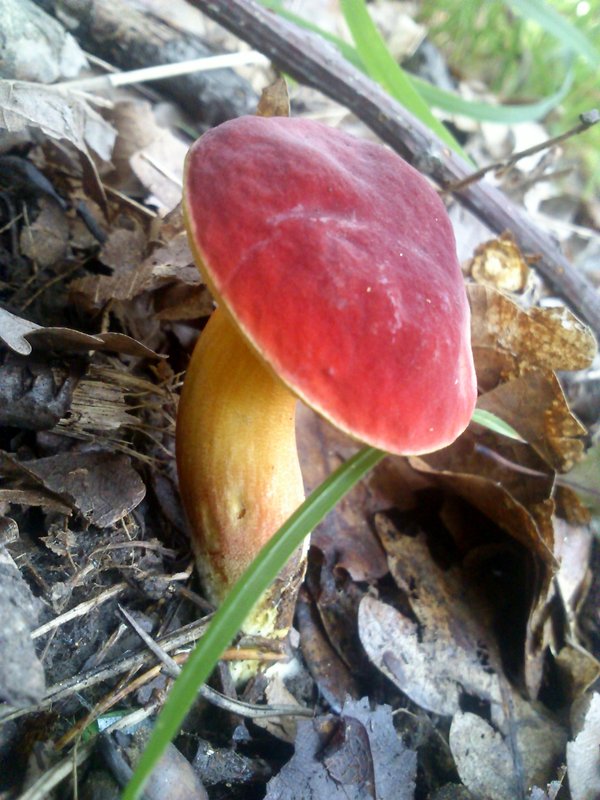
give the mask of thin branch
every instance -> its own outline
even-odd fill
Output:
[[[302,30],[263,8],[252,0],[189,0],[193,5],[271,59],[275,65],[295,79],[322,92],[351,110],[389,145],[418,169],[444,188],[468,178],[471,171],[469,166],[378,85],[345,60],[334,47],[314,34]],[[600,295],[591,283],[570,264],[551,235],[540,229],[532,222],[525,210],[515,204],[498,189],[484,181],[462,188],[456,195],[460,202],[498,234],[510,229],[523,252],[540,254],[536,267],[552,288],[560,295],[599,333],[600,329]]]
[[[600,121],[600,112],[593,108],[591,111],[581,114],[579,124],[561,134],[513,154],[505,159],[489,164],[472,173],[462,181],[446,186],[445,191],[450,192],[456,192],[473,183],[478,181],[490,172],[502,173],[510,169],[520,160],[548,149],[570,138],[586,131]]]
[[[32,639],[38,638],[72,620],[85,615],[95,608],[119,594],[123,591],[128,588],[128,584],[124,582],[120,582],[91,599],[83,602],[66,612],[33,630],[31,634]]]
[[[100,91],[122,86],[151,81],[162,80],[189,74],[247,65],[266,65],[268,61],[263,54],[253,51],[241,51],[239,52],[222,54],[194,59],[182,62],[170,63],[128,71],[114,72],[104,75],[78,80],[72,80],[55,84],[52,88],[67,91]]]
[[[204,699],[222,709],[231,713],[250,718],[268,718],[284,716],[294,716],[313,717],[315,713],[311,709],[297,705],[256,705],[228,697],[204,684],[200,688],[200,694]],[[119,610],[129,624],[147,646],[164,665],[169,676],[176,679],[182,671],[178,663],[161,648],[136,622],[133,618],[123,607],[119,606]]]
[[[24,793],[20,795],[19,800],[45,800],[53,789],[72,774],[73,768],[81,766],[92,754],[96,745],[96,736],[91,741],[81,744],[72,752],[62,759],[41,775]],[[157,700],[144,709],[139,709],[115,722],[105,729],[104,733],[108,734],[114,731],[134,726],[155,712],[159,704]]]

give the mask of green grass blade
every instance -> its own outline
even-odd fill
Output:
[[[465,99],[453,92],[442,89],[408,72],[403,73],[427,104],[447,113],[458,114],[480,121],[495,122],[503,124],[515,124],[542,119],[560,103],[571,89],[573,81],[573,71],[569,66],[563,82],[558,90],[537,102],[514,105],[493,104]],[[345,58],[357,68],[366,73],[367,69],[354,46],[285,8],[280,0],[261,0],[262,5],[277,12],[281,16],[296,25],[320,36],[334,46]]]
[[[122,796],[123,800],[135,800],[140,797],[144,785],[168,744],[178,732],[187,713],[197,696],[199,688],[209,677],[224,649],[231,643],[257,599],[270,585],[295,550],[309,533],[350,489],[386,455],[372,447],[365,447],[341,466],[322,484],[309,497],[280,529],[263,549],[234,587],[215,615],[205,634],[194,650],[172,688],[157,721],[152,735],[133,776]]]
[[[573,70],[569,68],[565,76],[562,86],[554,93],[537,102],[520,105],[496,105],[464,99],[455,93],[443,90],[416,76],[411,76],[412,81],[425,100],[432,106],[448,113],[459,114],[480,121],[495,122],[505,124],[514,124],[542,119],[562,101],[571,89],[573,82]]]
[[[568,49],[572,50],[586,60],[593,66],[600,69],[600,50],[589,40],[585,34],[576,27],[549,3],[542,0],[503,0],[506,4],[523,16],[535,22],[558,40]]]
[[[491,412],[483,409],[475,409],[471,421],[480,425],[494,432],[515,440],[522,442],[526,442],[514,428]]]
[[[358,54],[368,74],[384,88],[389,94],[400,102],[413,114],[468,163],[473,163],[448,130],[431,112],[427,104],[404,71],[391,54],[370,16],[364,0],[340,0],[341,9],[355,43]]]

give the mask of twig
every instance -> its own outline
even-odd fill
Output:
[[[15,719],[29,713],[40,711],[68,697],[133,669],[138,669],[151,664],[154,659],[153,654],[143,649],[119,657],[108,663],[71,677],[49,687],[43,700],[34,706],[10,710],[0,714],[0,723]],[[206,617],[201,620],[186,625],[176,631],[158,639],[159,644],[167,653],[197,641],[203,634],[210,619]]]
[[[68,91],[99,91],[132,84],[172,78],[199,72],[203,72],[244,65],[268,65],[269,61],[263,54],[255,51],[242,51],[199,58],[177,63],[170,63],[122,72],[115,72],[105,75],[85,79],[66,81],[54,85],[53,89]]]
[[[19,718],[27,714],[40,711],[64,699],[131,670],[135,670],[151,665],[154,659],[154,654],[143,649],[119,657],[110,662],[64,680],[48,688],[45,697],[38,703],[32,706],[0,711],[0,724]],[[202,636],[210,620],[209,615],[202,619],[186,625],[174,632],[158,638],[157,642],[166,653],[192,644]],[[256,648],[244,648],[234,647],[225,651],[222,656],[222,660],[252,660],[273,661],[281,659],[281,654],[277,653],[262,652]]]
[[[191,0],[191,4],[269,57],[275,65],[295,79],[320,91],[350,109],[388,144],[421,171],[443,187],[462,181],[470,175],[471,168],[400,104],[392,98],[377,84],[345,60],[336,49],[315,35],[303,31],[250,0]],[[456,195],[461,202],[498,234],[510,229],[522,251],[541,255],[536,267],[555,291],[563,297],[596,331],[600,333],[600,296],[592,284],[569,263],[552,237],[532,223],[526,211],[511,201],[498,189],[485,181],[462,188]]]
[[[71,753],[64,758],[44,773],[20,796],[18,800],[44,800],[49,796],[50,792],[72,773],[74,767],[80,767],[91,755],[95,747],[96,737],[90,741],[79,745],[75,752]],[[157,701],[145,708],[138,710],[116,721],[105,729],[103,733],[107,734],[118,730],[136,725],[155,712],[159,704]]]
[[[589,129],[600,121],[600,111],[593,109],[580,115],[580,123],[567,131],[561,134],[513,154],[505,159],[486,165],[460,181],[446,186],[444,191],[451,192],[456,192],[464,188],[468,185],[478,181],[487,174],[491,172],[499,172],[503,173],[510,169],[521,159],[550,148]]]
[[[252,704],[237,700],[226,696],[203,683],[199,691],[202,697],[218,707],[231,713],[250,718],[267,718],[283,716],[295,716],[311,717],[315,714],[311,709],[300,706],[286,705],[273,705],[269,706]],[[177,678],[181,672],[179,664],[172,658],[141,628],[124,608],[119,605],[119,610],[129,624],[148,647],[164,665],[168,674],[173,678]]]
[[[32,639],[38,638],[72,620],[85,615],[98,606],[118,595],[128,587],[128,583],[120,582],[90,600],[81,603],[75,607],[33,630],[31,634]]]

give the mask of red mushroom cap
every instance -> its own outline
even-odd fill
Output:
[[[418,172],[390,150],[309,120],[280,117],[240,117],[211,130],[195,143],[188,156],[184,195],[185,215],[194,250],[208,283],[256,350],[280,378],[303,400],[344,431],[373,446],[398,454],[417,454],[435,450],[452,442],[467,426],[475,404],[476,386],[470,342],[470,315],[450,221],[438,195]]]

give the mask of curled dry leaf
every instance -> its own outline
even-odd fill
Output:
[[[29,355],[32,351],[32,346],[67,352],[103,351],[114,352],[145,358],[161,358],[154,351],[127,335],[118,333],[107,333],[92,335],[71,329],[58,327],[44,327],[19,317],[0,307],[0,339],[11,349],[21,355]]]
[[[107,115],[116,130],[117,134],[112,157],[114,171],[107,176],[107,182],[122,192],[137,196],[141,194],[142,186],[132,171],[130,161],[132,155],[150,144],[165,131],[157,123],[150,103],[142,99],[124,99],[114,103],[113,107]]]
[[[552,596],[552,572],[555,566],[552,515],[554,508],[552,501],[534,494],[528,501],[523,497],[517,499],[502,484],[497,477],[492,478],[482,460],[482,474],[477,474],[473,468],[461,473],[457,464],[445,470],[444,464],[456,450],[470,447],[468,435],[450,448],[426,458],[410,459],[411,464],[453,494],[460,496],[526,549],[534,557],[529,566],[528,586],[523,587],[524,594],[523,601],[529,607],[526,634],[524,668],[526,686],[531,696],[536,698],[542,677],[544,652],[547,642],[543,629],[547,606]]]
[[[492,630],[492,619],[484,598],[469,588],[468,583],[457,568],[443,570],[435,564],[422,534],[412,537],[399,533],[386,517],[378,515],[376,525],[387,554],[391,572],[398,586],[406,593],[417,622],[373,598],[365,597],[361,602],[359,613],[359,635],[369,657],[399,688],[421,707],[439,714],[452,715],[460,708],[460,700],[466,693],[492,703],[500,703],[500,658]]]
[[[469,285],[468,290],[472,313],[472,340],[478,375],[480,379],[480,362],[488,349],[501,355],[504,369],[503,379],[520,374],[524,369],[535,367],[556,370],[576,370],[588,367],[596,354],[597,346],[592,332],[566,308],[532,308],[526,311],[504,295],[490,287],[485,286]]]
[[[323,629],[335,651],[355,677],[363,675],[368,663],[359,639],[356,621],[360,603],[366,591],[352,580],[347,572],[338,568],[333,569],[324,562],[319,566],[320,559],[316,557],[311,560],[305,582],[315,602]]]
[[[0,502],[28,507],[38,507],[47,512],[52,512],[67,516],[71,514],[72,510],[72,506],[60,500],[54,495],[43,490],[24,488],[7,489],[3,488],[0,491]],[[4,479],[2,472],[3,462],[3,455],[0,451],[0,473]]]
[[[477,407],[492,412],[515,428],[529,444],[514,442],[475,425],[450,447],[423,457],[410,459],[411,465],[454,496],[458,495],[521,545],[533,556],[528,583],[523,589],[529,610],[525,638],[525,680],[531,696],[536,696],[541,680],[545,648],[551,641],[551,629],[545,622],[553,594],[552,575],[556,565],[554,526],[554,471],[567,471],[581,456],[585,430],[571,413],[553,369],[579,369],[589,364],[596,350],[595,341],[589,330],[565,309],[532,309],[524,311],[508,298],[488,286],[470,286],[469,291],[473,311],[472,326],[479,386],[483,391]],[[530,474],[522,474],[513,465],[531,470]]]
[[[552,476],[545,480],[539,478],[520,475],[509,467],[499,464],[477,448],[477,439],[469,432],[450,447],[424,457],[414,457],[409,460],[413,467],[453,494],[460,496],[545,563],[552,566],[554,562],[554,539],[551,518],[553,507],[550,498],[552,487]],[[494,441],[494,449],[513,454],[512,461],[527,464],[527,447],[517,442],[509,442],[502,451],[501,445],[495,443],[494,435],[490,434],[485,441]],[[539,460],[532,463],[539,469],[542,465]]]
[[[478,402],[478,408],[490,411],[512,426],[528,442],[553,470],[564,472],[572,468],[583,454],[583,438],[587,431],[571,412],[559,382],[554,373],[548,370],[531,370],[518,377],[501,384],[481,397]]]
[[[109,162],[116,135],[112,126],[108,123],[82,99],[71,94],[67,94],[55,88],[22,81],[5,80],[0,82],[0,128],[12,133],[24,131],[29,128],[38,129],[53,139],[69,141],[79,150],[87,154],[91,151],[102,160]]]
[[[472,258],[467,267],[473,279],[479,284],[490,285],[499,290],[519,293],[524,291],[527,285],[530,273],[529,264],[510,233],[504,233],[499,237],[486,242],[477,247]]]
[[[290,117],[290,100],[286,81],[282,78],[278,78],[274,83],[266,87],[262,90],[257,109],[257,115],[266,117],[279,116]]]
[[[306,589],[302,588],[299,594],[296,610],[297,625],[301,636],[303,657],[321,695],[335,712],[339,712],[348,697],[354,698],[358,697],[358,686],[352,672],[336,652],[324,631],[315,606]],[[354,618],[346,622],[346,625],[354,625]]]

